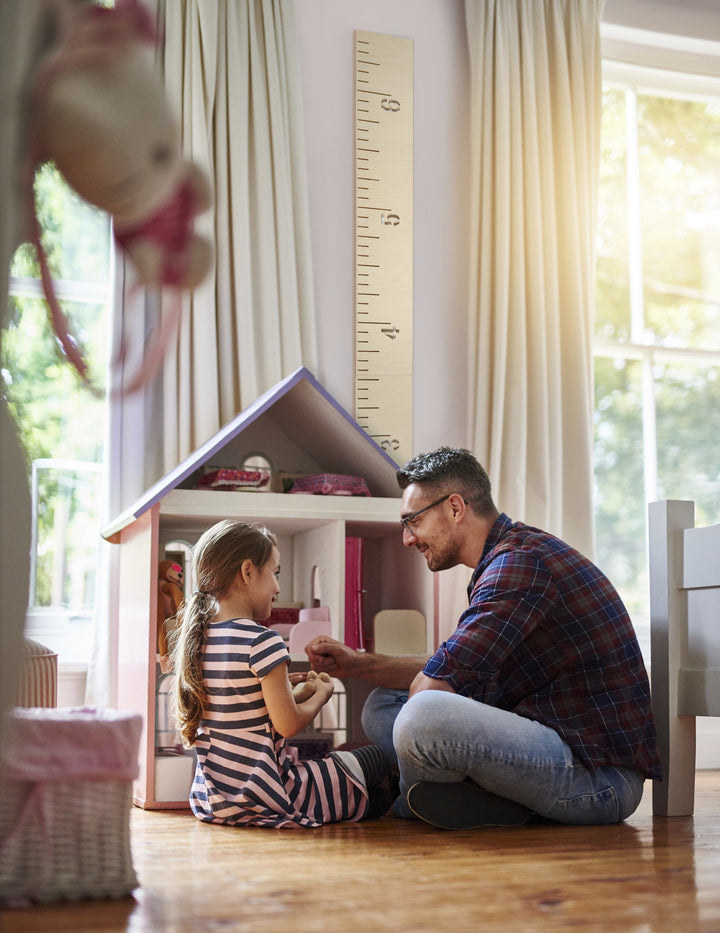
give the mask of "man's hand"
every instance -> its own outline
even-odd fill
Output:
[[[326,635],[318,635],[305,648],[312,670],[319,672],[326,672],[335,678],[355,676],[361,659],[357,652],[340,642]]]
[[[454,693],[457,692],[444,680],[431,678],[420,671],[413,680],[409,692],[409,697],[411,697],[416,693],[426,690],[437,690]]]
[[[428,659],[427,656],[392,656],[356,651],[329,636],[321,635],[315,637],[305,648],[312,669],[318,672],[326,672],[333,677],[361,679],[374,686],[392,689],[407,690],[414,677],[424,666]]]

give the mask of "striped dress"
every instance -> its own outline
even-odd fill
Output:
[[[203,661],[203,674],[208,700],[196,744],[197,764],[190,797],[191,809],[200,820],[225,824],[271,827],[313,827],[330,822],[361,819],[368,809],[368,797],[364,784],[348,771],[340,760],[332,755],[322,759],[295,763],[287,753],[287,740],[274,729],[263,699],[260,682],[276,665],[289,663],[289,654],[279,634],[250,620],[236,619],[209,624],[205,639]]]

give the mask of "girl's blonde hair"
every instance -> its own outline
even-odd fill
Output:
[[[244,561],[249,559],[257,567],[262,567],[270,557],[277,541],[274,535],[263,525],[224,520],[207,529],[202,535],[194,548],[193,565],[194,592],[188,601],[182,604],[178,611],[172,656],[175,675],[175,704],[183,744],[188,747],[195,743],[206,700],[202,668],[206,625],[215,616],[218,601],[228,593]]]

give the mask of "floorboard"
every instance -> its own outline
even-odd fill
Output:
[[[488,933],[582,930],[588,933],[720,933],[720,772],[698,772],[694,818],[652,817],[650,785],[637,812],[624,824],[607,827],[570,827],[547,825],[450,833],[388,817],[370,823],[329,825],[316,830],[278,831],[203,825],[187,812],[131,810],[132,850],[140,885],[132,897],[117,901],[66,903],[0,912],[2,933],[33,931],[85,933],[176,933],[214,931],[252,933],[324,931],[484,931]]]

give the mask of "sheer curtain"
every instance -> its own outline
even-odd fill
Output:
[[[210,236],[216,249],[213,271],[194,293],[181,296],[183,311],[177,340],[171,342],[160,375],[142,391],[112,404],[109,433],[109,519],[127,507],[152,483],[174,467],[240,411],[301,364],[315,370],[317,357],[299,65],[295,49],[294,0],[154,0],[162,39],[157,58],[169,99],[180,123],[183,152],[206,171],[214,191],[215,207],[197,220],[197,231]],[[118,382],[137,371],[137,354],[142,354],[147,334],[172,311],[173,295],[138,294],[128,287],[133,271],[120,266],[114,344],[126,333],[136,359],[127,358]],[[91,692],[95,702],[112,702],[116,625],[116,545],[106,545],[106,602],[99,634]]]
[[[465,0],[471,74],[471,172],[470,395],[469,428],[474,450],[492,478],[498,505],[513,518],[549,529],[591,556],[593,549],[592,474],[593,411],[592,322],[597,184],[600,149],[601,81],[600,23],[604,0]]]

